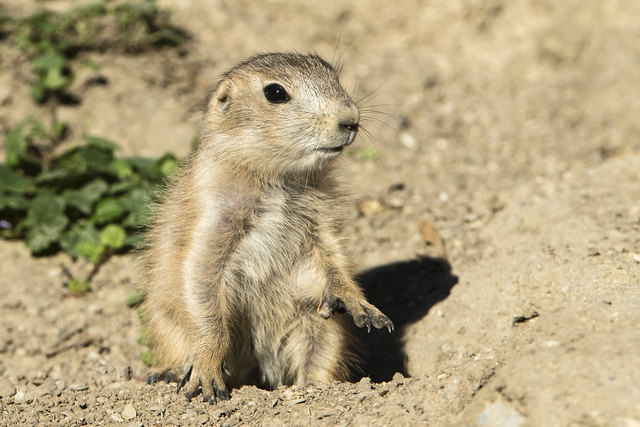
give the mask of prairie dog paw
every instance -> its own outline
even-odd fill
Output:
[[[363,299],[342,299],[331,295],[324,297],[317,309],[320,316],[326,319],[330,317],[335,312],[339,312],[346,311],[353,318],[355,325],[361,328],[365,326],[370,333],[372,326],[378,329],[386,328],[391,333],[394,329],[393,322],[376,307]]]
[[[200,393],[203,397],[203,401],[207,402],[211,404],[216,404],[218,400],[226,400],[230,399],[230,395],[226,388],[221,380],[216,380],[213,375],[202,370],[195,369],[193,365],[189,365],[185,371],[185,373],[178,383],[178,393],[184,387],[186,397],[189,402]]]

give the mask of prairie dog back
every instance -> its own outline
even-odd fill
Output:
[[[358,327],[394,328],[392,322],[367,300],[353,279],[350,262],[340,234],[343,220],[339,207],[344,199],[334,172],[335,159],[356,138],[360,115],[356,105],[343,89],[333,68],[318,56],[286,53],[256,55],[226,72],[211,93],[203,117],[200,146],[168,188],[156,215],[145,260],[147,275],[145,286],[149,333],[154,360],[160,371],[149,380],[172,379],[185,388],[189,400],[201,391],[206,401],[229,398],[228,388],[250,383],[271,387],[317,381],[346,380],[349,376],[349,368],[355,360],[350,349],[349,316]]]

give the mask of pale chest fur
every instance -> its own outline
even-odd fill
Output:
[[[282,189],[274,189],[258,200],[254,208],[255,212],[246,232],[239,240],[237,246],[229,258],[225,286],[236,295],[240,304],[250,304],[255,311],[256,299],[272,300],[276,298],[294,304],[303,300],[320,300],[327,272],[315,261],[313,253],[321,243],[321,229],[329,218],[322,218],[325,200],[312,192],[291,195]]]

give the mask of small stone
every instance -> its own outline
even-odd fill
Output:
[[[209,415],[205,413],[204,413],[200,415],[199,414],[197,421],[198,423],[203,425],[209,422]]]
[[[371,379],[368,377],[363,377],[358,383],[357,385],[359,390],[363,391],[366,390],[370,390],[373,388]]]
[[[405,131],[400,133],[400,141],[402,145],[411,150],[412,150],[416,149],[417,145],[417,143],[414,137],[408,132]]]
[[[392,197],[386,200],[386,204],[390,207],[394,209],[402,209],[404,205],[404,203],[402,199],[398,197]]]
[[[162,407],[158,406],[153,406],[148,408],[148,409],[152,414],[156,415],[160,415],[164,413],[165,411],[166,410]]]
[[[26,402],[25,401],[25,399],[26,395],[24,391],[20,390],[16,392],[14,398],[14,403],[18,404]]]
[[[116,422],[119,423],[123,423],[124,421],[124,420],[121,415],[122,414],[116,413],[112,413],[111,415],[111,419]]]
[[[75,391],[83,391],[88,390],[89,387],[85,384],[74,384],[70,386],[70,390]]]
[[[357,203],[357,208],[361,216],[368,217],[374,215],[383,211],[384,207],[380,200],[376,199],[365,199]]]
[[[515,409],[505,402],[501,401],[498,401],[486,407],[477,420],[477,426],[488,427],[496,426],[513,427],[519,427],[525,423],[525,418]]]
[[[59,393],[56,386],[55,381],[51,379],[48,379],[37,388],[36,391],[37,395],[41,396],[50,395],[54,395],[55,393]]]
[[[17,391],[16,395],[14,397],[14,403],[20,404],[21,403],[31,404],[33,402],[34,398],[33,394],[30,392],[21,391]]]
[[[135,408],[132,403],[127,403],[124,407],[124,408],[121,414],[123,419],[126,420],[130,420],[136,417],[137,413]]]
[[[61,391],[62,391],[66,389],[66,381],[64,380],[57,380],[56,382],[55,380],[56,388]]]
[[[393,376],[392,380],[397,383],[398,383],[398,385],[404,384],[405,377],[404,377],[402,373],[398,372],[396,372]]]
[[[16,388],[14,384],[9,380],[6,378],[0,378],[0,398],[1,398],[5,399],[13,396],[16,395]]]

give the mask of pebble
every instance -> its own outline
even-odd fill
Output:
[[[406,132],[401,132],[400,137],[400,141],[402,145],[411,150],[415,150],[417,148],[417,144],[416,140],[410,133]]]
[[[34,398],[32,394],[33,393],[28,393],[21,390],[15,394],[14,399],[14,403],[18,404],[23,403],[30,404],[33,402]]]
[[[122,414],[117,413],[113,413],[112,415],[111,413],[111,419],[115,422],[119,423],[123,423],[124,421],[124,420],[121,415]]]
[[[357,208],[361,216],[368,217],[384,211],[384,207],[380,200],[376,199],[365,199],[357,203]]]
[[[124,407],[124,408],[121,414],[123,419],[125,420],[129,420],[135,418],[137,414],[136,410],[133,404],[129,403],[127,403]]]
[[[398,384],[399,385],[400,385],[404,384],[405,378],[402,373],[398,372],[396,372],[393,376],[392,380]]]
[[[70,386],[70,390],[75,391],[83,391],[88,390],[89,387],[85,384],[74,384]]]
[[[404,203],[402,199],[398,197],[391,197],[386,200],[386,204],[390,207],[394,209],[402,209],[404,205]]]
[[[9,380],[6,378],[0,378],[0,398],[1,398],[5,399],[13,396],[16,395],[16,388],[14,384]]]
[[[373,388],[371,379],[368,377],[363,377],[357,384],[358,389],[361,391],[370,390]]]
[[[498,401],[486,407],[477,420],[477,426],[486,427],[500,426],[501,427],[518,427],[524,424],[526,420],[517,410],[512,407],[506,402]]]
[[[55,381],[51,379],[49,379],[42,383],[36,390],[36,394],[40,396],[51,395],[58,395],[61,393],[60,392],[57,387]]]

